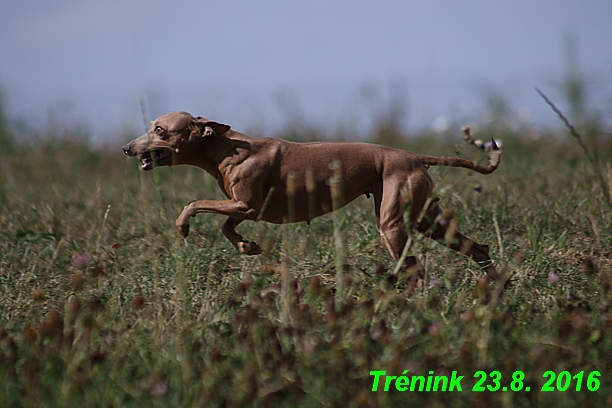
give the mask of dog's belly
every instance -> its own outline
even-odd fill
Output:
[[[292,197],[283,194],[282,192],[278,194],[272,193],[271,197],[263,209],[263,214],[260,219],[267,222],[278,224],[297,222],[309,221],[315,218],[331,212],[348,204],[358,197],[362,195],[371,193],[371,188],[363,188],[359,190],[351,189],[350,194],[344,194],[334,202],[331,196],[330,188],[325,185],[309,193],[306,189],[296,191]]]

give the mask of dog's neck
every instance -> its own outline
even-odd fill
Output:
[[[185,158],[183,164],[188,164],[201,168],[213,176],[217,180],[222,177],[225,169],[237,161],[242,161],[245,149],[249,150],[250,144],[248,139],[251,139],[245,135],[239,134],[239,139],[232,138],[233,133],[231,130],[223,134],[210,137],[204,137],[197,142],[198,144],[194,150],[197,154]]]

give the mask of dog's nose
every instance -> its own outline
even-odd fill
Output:
[[[124,145],[122,149],[123,149],[124,154],[128,155],[129,157],[130,146],[129,142],[128,144]]]

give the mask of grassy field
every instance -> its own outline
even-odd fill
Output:
[[[166,168],[143,174],[136,159],[125,158],[119,149],[94,149],[85,142],[58,134],[17,145],[5,130],[0,159],[0,407],[170,407],[337,407],[420,406],[443,407],[599,407],[612,404],[612,242],[610,192],[612,149],[610,138],[586,139],[588,155],[568,136],[498,131],[473,135],[503,140],[503,162],[495,174],[483,177],[460,169],[431,169],[443,205],[453,209],[463,233],[491,246],[494,261],[511,276],[511,286],[503,292],[485,279],[475,264],[440,245],[416,236],[413,250],[428,272],[418,287],[391,274],[394,265],[379,240],[374,221],[372,200],[364,197],[339,212],[305,223],[281,226],[246,222],[238,229],[247,238],[257,240],[265,250],[261,257],[240,256],[219,231],[224,216],[201,215],[192,220],[190,237],[185,243],[174,232],[174,220],[188,200],[222,198],[214,181],[199,168]],[[479,158],[470,146],[459,150],[460,131],[455,139],[414,138],[403,141],[400,147],[423,153]],[[461,389],[418,391],[419,379],[411,376],[462,376]],[[336,269],[338,255],[344,258],[344,267]],[[334,230],[340,231],[342,241],[334,240]]]

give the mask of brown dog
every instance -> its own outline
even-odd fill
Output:
[[[228,216],[222,227],[223,234],[243,254],[256,255],[262,252],[258,244],[244,239],[234,229],[244,220],[262,220],[276,224],[305,221],[332,211],[345,205],[362,195],[373,195],[378,228],[382,241],[396,261],[400,258],[408,239],[404,217],[406,207],[410,226],[434,240],[445,242],[453,249],[473,258],[493,278],[499,276],[490,259],[488,246],[476,243],[457,231],[448,231],[449,223],[442,220],[440,207],[430,197],[434,184],[427,170],[429,166],[438,165],[467,168],[488,175],[498,167],[501,155],[496,146],[489,156],[489,165],[485,167],[464,159],[431,157],[373,144],[320,142],[312,143],[295,143],[273,138],[252,138],[244,134],[230,130],[230,126],[218,123],[183,112],[170,112],[152,121],[148,132],[123,147],[124,153],[129,156],[139,155],[143,170],[148,171],[155,167],[188,164],[203,168],[216,179],[227,200],[196,200],[188,203],[176,221],[176,227],[181,237],[188,237],[190,219],[200,213],[214,213]],[[405,266],[417,264],[415,257],[406,257]],[[338,195],[329,189],[335,186],[340,189]]]

